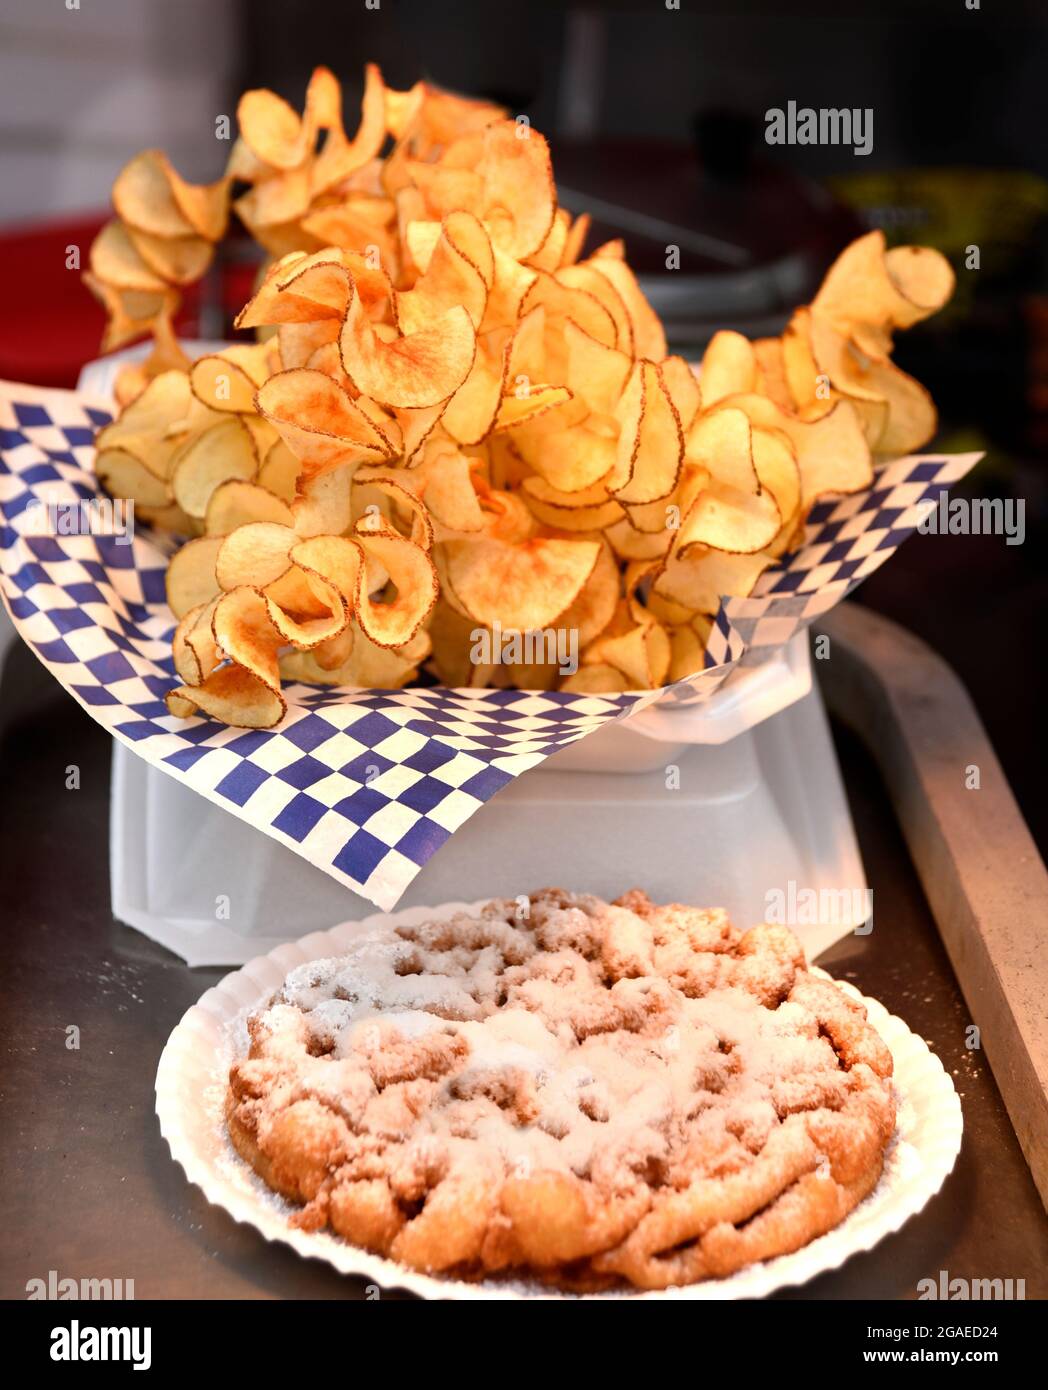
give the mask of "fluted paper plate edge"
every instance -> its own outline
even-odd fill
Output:
[[[246,1012],[279,987],[289,970],[304,962],[340,953],[354,936],[377,924],[413,924],[459,911],[476,912],[486,899],[379,914],[290,942],[230,973],[188,1010],[170,1036],[160,1059],[156,1080],[156,1109],[162,1134],[190,1182],[238,1222],[254,1227],[267,1240],[286,1244],[305,1257],[324,1260],[341,1273],[356,1275],[384,1288],[404,1289],[425,1298],[475,1300],[574,1298],[534,1283],[493,1281],[474,1283],[422,1274],[350,1245],[328,1232],[306,1233],[288,1225],[289,1205],[272,1194],[233,1150],[225,1134],[222,1112],[233,1028]],[[729,1278],[656,1292],[626,1292],[588,1296],[603,1298],[698,1300],[760,1297],[839,1268],[852,1255],[870,1249],[923,1209],[950,1174],[960,1149],[963,1125],[959,1097],[941,1062],[905,1023],[845,981],[837,984],[867,1007],[870,1021],[893,1053],[899,1122],[880,1183],[840,1226],[794,1253],[746,1267]]]

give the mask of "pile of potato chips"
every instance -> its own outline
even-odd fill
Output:
[[[124,168],[113,191],[117,215],[92,248],[92,284],[111,312],[108,348],[153,325],[155,355],[122,382],[123,412],[98,434],[97,472],[112,495],[133,499],[143,519],[191,538],[170,561],[167,596],[179,621],[173,649],[182,686],[168,697],[172,712],[267,728],[283,718],[282,679],[371,687],[402,687],[424,668],[444,684],[604,692],[653,689],[701,670],[705,640],[722,594],[749,595],[762,571],[800,542],[814,500],[870,486],[874,457],[907,454],[931,438],[937,420],[928,392],[891,363],[892,333],[935,312],[951,294],[954,274],[935,250],[886,247],[880,232],[860,238],[838,258],[811,306],[797,310],[782,337],[751,342],[733,331],[715,334],[697,375],[681,357],[667,355],[664,332],[615,241],[582,256],[588,223],[558,208],[547,141],[523,119],[422,85],[396,93],[369,67],[358,133],[345,136],[338,81],[324,68],[313,73],[301,117],[270,91],[247,92],[238,106],[240,132],[224,179],[206,188],[184,185],[161,154],[145,152]],[[191,363],[179,361],[169,322],[179,285],[201,273],[223,228],[234,183],[248,186],[232,206],[273,258],[236,324],[260,337]],[[571,634],[571,671],[541,645],[506,659],[507,634]]]

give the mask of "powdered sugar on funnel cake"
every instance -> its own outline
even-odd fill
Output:
[[[476,916],[370,928],[343,956],[302,964],[249,1023],[250,1054],[232,1066],[226,1114],[233,1143],[273,1188],[300,1206],[291,1220],[309,1230],[327,1226],[346,1240],[417,1269],[473,1279],[531,1273],[562,1288],[660,1287],[722,1277],[746,1264],[796,1249],[839,1223],[876,1184],[894,1124],[890,1054],[855,1002],[824,977],[811,973],[791,932],[765,924],[742,934],[717,910],[653,905],[637,891],[611,905],[590,896],[545,890],[526,900],[495,901]]]

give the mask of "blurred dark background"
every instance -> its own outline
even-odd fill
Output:
[[[247,86],[271,86],[299,109],[310,70],[323,61],[343,80],[350,130],[366,61],[378,61],[389,84],[405,89],[420,76],[455,90],[496,99],[550,137],[561,200],[574,212],[590,210],[596,223],[589,245],[621,234],[676,348],[696,357],[717,326],[755,334],[780,331],[792,306],[809,298],[834,255],[863,228],[882,227],[891,241],[937,245],[958,269],[958,293],[946,312],[898,339],[896,359],[931,388],[942,414],[937,448],[987,450],[964,490],[1024,500],[1026,543],[1008,547],[1003,536],[917,536],[858,592],[860,598],[914,629],[956,665],[974,695],[1036,834],[1046,837],[1041,658],[1048,591],[1042,559],[1048,511],[1048,6],[1044,0],[883,0],[695,3],[488,3],[472,0],[252,0],[88,0],[72,12],[60,1],[0,0],[0,266],[0,376],[71,386],[82,363],[96,355],[102,315],[64,266],[64,247],[88,242],[105,216],[110,184],[127,157],[145,146],[163,146],[186,177],[217,178],[230,148],[215,141],[214,122]],[[872,149],[865,157],[842,145],[768,146],[765,113],[792,100],[799,106],[872,109]],[[221,332],[245,295],[253,246],[232,244],[224,267],[186,301],[183,332]],[[666,270],[666,247],[679,246],[679,269]],[[979,269],[965,267],[978,246]]]

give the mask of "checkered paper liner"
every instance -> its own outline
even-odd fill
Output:
[[[871,491],[814,509],[803,549],[765,574],[753,598],[725,600],[713,624],[704,670],[660,693],[591,695],[562,692],[420,688],[388,691],[285,685],[288,714],[275,730],[245,731],[200,718],[183,721],[168,715],[163,696],[177,683],[170,651],[175,619],[165,603],[164,578],[168,550],[150,532],[137,531],[131,544],[111,535],[38,535],[38,504],[86,503],[100,494],[93,468],[93,434],[111,415],[105,406],[79,393],[0,383],[0,573],[3,597],[18,631],[53,674],[99,723],[151,763],[284,844],[382,909],[392,909],[423,865],[466,820],[507,783],[567,745],[658,700],[694,704],[708,699],[739,664],[757,661],[843,598],[892,553],[923,516],[922,507],[966,473],[980,455],[909,457],[882,468]]]

